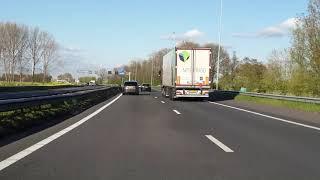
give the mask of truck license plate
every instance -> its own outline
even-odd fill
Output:
[[[197,94],[197,91],[196,90],[192,90],[191,89],[190,94]]]

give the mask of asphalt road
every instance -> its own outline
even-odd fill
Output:
[[[155,92],[150,95],[130,96],[123,96],[111,103],[112,99],[89,110],[56,126],[0,148],[0,166],[9,161],[4,160],[75,123],[81,122],[66,131],[62,136],[55,138],[49,138],[50,142],[33,152],[22,151],[28,155],[21,159],[21,153],[12,160],[17,161],[0,171],[0,180],[6,180],[22,179],[27,180],[75,179],[79,180],[96,179],[104,180],[108,179],[117,180],[131,179],[142,180],[220,180],[224,179],[249,180],[286,180],[320,180],[320,164],[320,131],[237,110],[205,102],[181,101],[170,101],[161,97],[159,93]],[[90,118],[84,118],[99,109],[100,112]]]

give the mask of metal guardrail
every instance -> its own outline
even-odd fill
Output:
[[[103,88],[88,90],[81,91],[62,94],[44,96],[34,97],[23,98],[13,99],[0,100],[0,112],[10,111],[13,110],[20,109],[28,107],[43,105],[43,104],[58,103],[62,101],[70,100],[83,97],[87,97],[99,95],[109,95],[118,93],[121,90],[117,87],[105,87],[107,88]]]
[[[57,89],[41,90],[29,91],[11,92],[6,93],[0,92],[0,100],[13,99],[27,98],[45,96],[50,96],[62,94],[77,92],[81,91],[90,90],[96,89],[103,88],[103,86],[85,86],[81,87],[74,87]]]
[[[0,92],[2,93],[7,92],[5,93],[12,92],[10,93],[14,92],[31,91],[48,90],[51,90],[65,88],[70,88],[83,87],[81,86],[65,85],[61,85],[57,86],[1,86],[0,88]]]
[[[320,98],[305,97],[293,96],[276,95],[274,94],[256,93],[248,92],[246,93],[234,91],[219,91],[220,93],[235,94],[239,94],[247,96],[258,97],[268,98],[273,99],[283,100],[299,102],[312,103],[316,104],[320,104]]]

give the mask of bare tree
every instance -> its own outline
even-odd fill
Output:
[[[17,23],[6,23],[2,25],[2,29],[1,31],[2,35],[1,45],[2,43],[1,57],[3,61],[4,69],[6,80],[10,82],[16,80],[14,79],[17,65],[22,58],[23,53],[26,48],[27,43],[27,38],[28,34],[26,26],[15,24]]]
[[[57,44],[52,36],[46,32],[39,31],[39,28],[34,28],[30,29],[26,25],[9,22],[5,23],[0,23],[0,71],[2,71],[6,81],[11,82],[17,80],[17,73],[21,82],[25,76],[26,77],[24,73],[28,72],[29,64],[31,64],[32,81],[35,81],[35,72],[38,65],[42,63],[43,67],[43,71],[44,77],[48,77],[48,73],[50,65],[56,60],[58,56],[57,49]]]
[[[26,64],[27,64],[29,60],[26,56],[26,52],[28,47],[28,40],[29,32],[27,27],[25,26],[21,26],[21,33],[23,34],[22,39],[21,46],[19,48],[19,53],[17,57],[18,69],[19,74],[19,78],[20,82],[22,82],[23,72],[25,72],[26,68]]]
[[[51,35],[46,32],[43,32],[42,35],[42,40],[43,45],[40,58],[42,59],[43,71],[43,82],[45,82],[47,77],[49,73],[49,68],[56,59],[57,61],[58,56],[57,52],[58,46],[54,39]]]
[[[35,73],[36,67],[40,61],[41,59],[43,48],[43,44],[44,44],[43,40],[45,35],[44,34],[44,33],[40,31],[38,27],[31,29],[29,39],[29,49],[30,57],[32,65],[32,81],[34,82]]]
[[[101,81],[102,84],[107,78],[108,72],[106,68],[102,68],[98,70],[98,74],[99,78]]]
[[[3,24],[0,23],[0,62],[2,62],[3,58],[3,54],[4,48],[3,43],[4,33],[4,29]],[[0,70],[3,71],[4,71],[4,66],[4,64],[1,63],[1,65],[3,65],[3,66],[1,66],[0,65]]]

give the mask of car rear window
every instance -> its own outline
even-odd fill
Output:
[[[126,82],[125,81],[124,86],[137,86],[137,82]]]
[[[145,86],[149,87],[151,85],[147,84],[143,84],[143,86]]]

